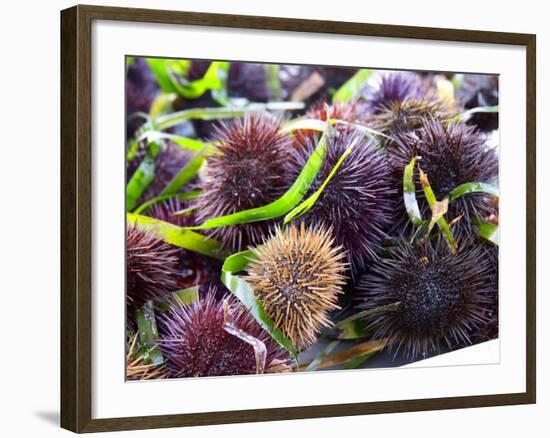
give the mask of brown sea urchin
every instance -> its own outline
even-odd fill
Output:
[[[288,163],[288,153],[292,145],[292,139],[280,130],[281,124],[280,120],[268,115],[247,115],[242,119],[235,119],[231,124],[224,124],[217,128],[214,140],[219,155],[215,154],[209,157],[208,164],[201,176],[203,193],[197,202],[199,221],[265,205],[280,197],[291,184]],[[214,229],[211,234],[233,250],[238,250],[259,243],[267,235],[270,224],[266,222],[255,222]]]
[[[256,296],[279,329],[300,349],[305,348],[313,343],[322,328],[330,326],[329,312],[338,308],[336,303],[338,294],[342,293],[342,286],[345,282],[345,254],[342,247],[336,246],[330,230],[325,228],[307,228],[303,223],[298,227],[292,224],[283,231],[277,228],[263,245],[252,250],[255,258],[250,265],[246,279],[254,289]]]
[[[490,317],[494,295],[498,293],[494,264],[482,246],[468,247],[455,254],[451,253],[444,240],[438,239],[416,247],[402,242],[391,250],[388,256],[379,260],[372,265],[369,273],[362,277],[357,288],[363,309],[382,309],[366,318],[375,339],[388,338],[388,344],[396,353],[401,350],[411,359],[438,352],[443,344],[449,348],[471,343],[473,331],[485,325]]]
[[[239,303],[229,297],[216,301],[214,290],[210,290],[200,300],[187,306],[179,305],[173,306],[171,310],[159,318],[159,328],[161,336],[159,347],[167,359],[166,370],[172,378],[254,374],[268,372],[281,372],[289,369],[290,359],[288,352],[280,347],[259,325],[248,311]]]
[[[127,293],[126,297],[127,305],[133,307],[139,307],[149,300],[165,301],[171,298],[171,293],[177,289],[179,274],[178,268],[179,258],[179,248],[173,247],[166,243],[155,234],[135,225],[128,225],[127,232]]]

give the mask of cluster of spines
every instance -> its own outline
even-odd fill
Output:
[[[201,221],[265,205],[277,199],[287,190],[291,183],[288,159],[293,140],[281,130],[281,120],[267,115],[245,115],[244,119],[236,119],[228,124],[223,124],[217,127],[214,141],[218,153],[209,157],[208,164],[201,176],[202,194],[197,202],[197,219]],[[220,239],[226,246],[235,251],[244,249],[249,245],[259,244],[268,233],[270,224],[265,222],[254,222],[213,229],[211,233],[212,237]]]
[[[309,191],[315,192],[330,174],[340,158],[350,146],[354,146],[351,153],[346,157],[311,209],[301,220],[309,224],[332,227],[335,241],[347,251],[349,260],[355,272],[364,269],[367,261],[375,257],[392,223],[395,207],[395,196],[397,192],[394,188],[387,159],[375,142],[367,139],[364,134],[355,129],[335,130],[327,142],[327,148],[324,162]],[[307,141],[302,150],[297,150],[294,158],[296,176],[315,149],[316,142]]]
[[[253,288],[256,296],[279,329],[300,349],[307,347],[313,343],[322,328],[331,326],[329,313],[338,308],[337,299],[345,282],[345,254],[342,248],[334,244],[331,231],[327,228],[307,228],[303,222],[300,226],[290,225],[283,231],[277,228],[264,244],[252,250],[254,258],[249,267],[246,278]]]
[[[386,339],[395,356],[400,350],[411,360],[439,352],[443,345],[447,348],[471,344],[473,331],[487,324],[490,318],[490,307],[499,291],[495,273],[495,261],[490,258],[483,246],[468,246],[453,255],[444,239],[435,239],[417,247],[402,241],[389,252],[388,256],[380,259],[371,265],[369,273],[362,278],[357,287],[361,309],[374,311],[365,319],[375,339]]]
[[[171,378],[253,374],[288,370],[290,363],[289,353],[281,347],[259,325],[248,310],[234,299],[228,296],[221,299],[216,298],[217,292],[210,289],[204,297],[188,305],[179,304],[174,306],[166,313],[161,315],[159,322],[160,338],[158,345],[166,359],[166,371]],[[260,351],[265,351],[265,356],[257,355],[253,346],[257,343],[264,346]]]

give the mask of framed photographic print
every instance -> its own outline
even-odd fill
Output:
[[[61,12],[62,163],[61,426],[76,432],[152,428],[535,403],[535,35],[87,6],[76,6]]]

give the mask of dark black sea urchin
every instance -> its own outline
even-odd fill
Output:
[[[386,149],[391,165],[395,187],[402,187],[404,167],[416,156],[422,157],[418,162],[420,167],[426,174],[437,199],[440,201],[461,184],[472,182],[496,184],[498,173],[498,158],[495,150],[485,146],[485,137],[474,128],[459,122],[445,126],[438,121],[425,119],[417,132],[395,136],[395,141]],[[494,202],[490,196],[473,192],[450,202],[446,218],[450,221],[462,215],[464,215],[453,228],[456,238],[470,241],[477,235],[472,221],[476,218],[484,220],[494,213]],[[430,217],[430,211],[421,187],[418,183],[416,195],[425,220]],[[409,220],[404,206],[401,206],[401,220],[396,221],[398,225],[404,224]]]
[[[171,297],[171,293],[178,288],[179,273],[178,269],[179,255],[179,248],[173,247],[166,243],[155,234],[134,225],[128,225],[127,232],[127,305],[131,308],[141,307],[146,301],[151,300],[168,301]]]
[[[281,123],[279,119],[266,115],[247,115],[242,119],[237,119],[229,124],[224,124],[217,128],[214,140],[217,144],[216,148],[219,153],[209,157],[207,167],[201,176],[203,193],[197,202],[199,221],[265,205],[279,198],[291,184],[288,157],[292,144],[291,138],[281,131]],[[238,250],[259,243],[268,232],[270,223],[263,221],[213,229],[211,234],[233,250]]]
[[[338,294],[342,293],[342,286],[345,282],[344,273],[347,265],[343,262],[345,255],[342,249],[334,244],[330,228],[308,228],[302,223],[300,227],[291,224],[283,231],[277,229],[265,243],[253,250],[255,258],[251,263],[246,278],[253,288],[256,296],[279,329],[285,334],[297,348],[302,349],[312,344],[323,327],[329,327],[331,322],[328,316],[329,312],[338,308],[336,303]]]
[[[311,188],[312,192],[317,190],[330,173],[342,155],[350,145],[355,144],[354,148],[342,163],[309,212],[302,218],[304,222],[332,227],[336,243],[344,247],[354,268],[364,268],[365,260],[375,257],[386,234],[391,225],[395,206],[396,189],[393,184],[386,158],[373,142],[366,139],[365,135],[352,129],[335,131],[329,139],[324,163]],[[296,175],[301,170],[315,147],[314,142],[307,142],[305,148],[296,152]]]
[[[374,309],[382,306],[386,307],[368,317],[367,321],[375,339],[387,338],[389,347],[397,354],[401,349],[408,358],[412,359],[439,352],[442,344],[451,349],[461,345],[470,344],[473,332],[487,323],[490,317],[490,307],[498,290],[494,265],[482,246],[468,248],[453,255],[444,240],[429,241],[418,248],[403,242],[392,249],[387,257],[379,260],[372,265],[369,273],[362,278],[357,288],[363,309]]]
[[[179,305],[173,307],[159,318],[161,338],[159,345],[167,360],[165,369],[172,378],[254,374],[266,372],[279,372],[289,370],[290,359],[289,354],[278,345],[258,324],[249,312],[239,303],[229,297],[219,301],[215,300],[215,291],[211,290],[198,301],[187,306]],[[262,357],[262,347],[265,347],[265,356]]]

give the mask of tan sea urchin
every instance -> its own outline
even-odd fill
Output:
[[[346,256],[341,246],[336,246],[330,230],[322,227],[308,228],[302,223],[300,227],[291,224],[284,231],[277,229],[263,245],[252,250],[256,260],[251,262],[246,279],[253,287],[257,297],[278,328],[300,349],[306,348],[313,343],[322,328],[330,326],[329,312],[338,308],[337,297],[342,291],[342,286],[345,282]]]

